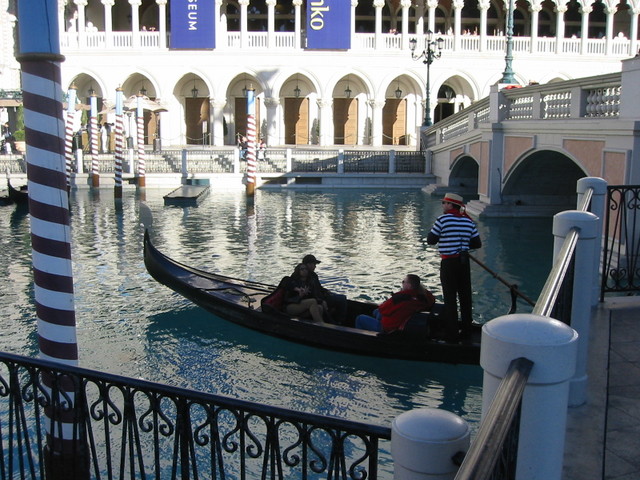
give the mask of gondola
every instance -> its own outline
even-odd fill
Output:
[[[11,201],[16,204],[21,205],[26,205],[28,202],[28,198],[27,185],[23,186],[18,189],[14,188],[11,184],[9,180],[7,180],[8,196]]]
[[[478,364],[480,349],[480,325],[475,325],[471,341],[465,343],[447,344],[430,337],[429,326],[438,323],[442,305],[435,305],[431,312],[422,314],[427,321],[423,327],[404,329],[406,331],[384,334],[356,329],[349,326],[314,323],[308,320],[287,315],[275,309],[262,306],[262,300],[275,290],[275,286],[213,274],[179,263],[160,252],[152,243],[147,229],[144,236],[144,261],[149,274],[157,281],[222,319],[260,332],[296,342],[327,349],[370,356],[436,362],[470,364]],[[370,303],[348,300],[348,317],[352,322],[359,313],[370,313],[377,305]]]

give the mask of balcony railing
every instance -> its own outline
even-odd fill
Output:
[[[134,44],[134,36],[138,38],[138,48],[145,50],[165,48],[170,42],[160,42],[160,31],[121,32],[84,32],[80,33],[76,32],[60,32],[60,42],[63,50],[122,49],[130,49]],[[633,45],[629,39],[614,37],[609,42],[604,38],[591,38],[584,40],[577,38],[560,38],[560,52],[565,55],[580,55],[603,56],[608,54],[617,57],[633,56],[636,52],[631,51]],[[294,32],[273,32],[271,39],[268,32],[247,32],[243,38],[239,31],[229,31],[222,40],[219,49],[289,49],[296,48],[296,36]],[[483,51],[487,53],[504,55],[506,40],[505,35],[488,35],[484,37],[484,48],[482,38],[478,35],[461,34],[457,43],[455,35],[439,35],[444,41],[443,47],[444,51],[475,52]],[[351,47],[352,51],[374,50],[398,51],[409,48],[409,41],[403,46],[403,34],[385,33],[377,35],[373,33],[353,33]],[[558,48],[558,39],[551,37],[536,38],[517,36],[513,38],[513,54],[554,54]],[[407,38],[417,40],[419,45],[424,42],[423,36],[411,34]],[[299,40],[300,49],[305,47],[304,37]]]
[[[147,382],[0,352],[0,410],[2,414],[0,433],[0,478],[61,479],[84,478],[105,479],[143,478],[244,479],[248,478],[373,479],[378,477],[378,452],[380,440],[390,440],[390,429],[330,417],[308,414]],[[72,462],[59,462],[48,453],[52,431],[67,440]]]

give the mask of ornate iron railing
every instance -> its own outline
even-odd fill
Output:
[[[335,479],[369,480],[377,478],[379,440],[390,440],[390,429],[323,416],[303,413],[147,382],[0,352],[0,447],[0,478],[43,479],[73,479],[77,478],[114,479],[134,478],[227,479],[265,478]],[[50,454],[51,437],[47,432],[63,433],[72,461],[64,462]]]
[[[604,294],[609,293],[636,292],[640,291],[640,242],[638,233],[640,232],[640,186],[620,185],[607,186],[607,206],[605,218],[605,240],[603,260],[603,270],[600,301],[604,301]]]

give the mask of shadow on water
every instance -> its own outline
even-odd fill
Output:
[[[387,359],[349,354],[302,345],[253,331],[224,320],[198,308],[178,312],[167,312],[150,317],[146,329],[149,343],[159,345],[171,343],[170,349],[179,350],[183,362],[190,365],[188,378],[200,380],[190,387],[215,393],[223,393],[211,389],[219,373],[212,371],[218,366],[220,372],[231,370],[233,378],[225,378],[226,383],[235,384],[236,393],[242,392],[245,385],[257,382],[271,384],[274,404],[292,408],[301,408],[300,395],[312,395],[313,401],[307,396],[303,410],[360,420],[375,419],[376,423],[410,409],[423,407],[442,408],[475,421],[477,396],[482,382],[482,370],[476,366],[446,364]],[[243,365],[237,362],[236,355],[242,356]],[[471,406],[467,395],[472,392]],[[259,401],[266,403],[263,393]]]

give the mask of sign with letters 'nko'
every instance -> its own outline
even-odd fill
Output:
[[[210,49],[215,48],[214,0],[171,0],[170,5],[171,25],[170,48],[177,49]]]
[[[351,2],[346,0],[307,0],[307,13],[306,17],[307,45],[307,49],[349,49],[351,41],[350,30]]]

